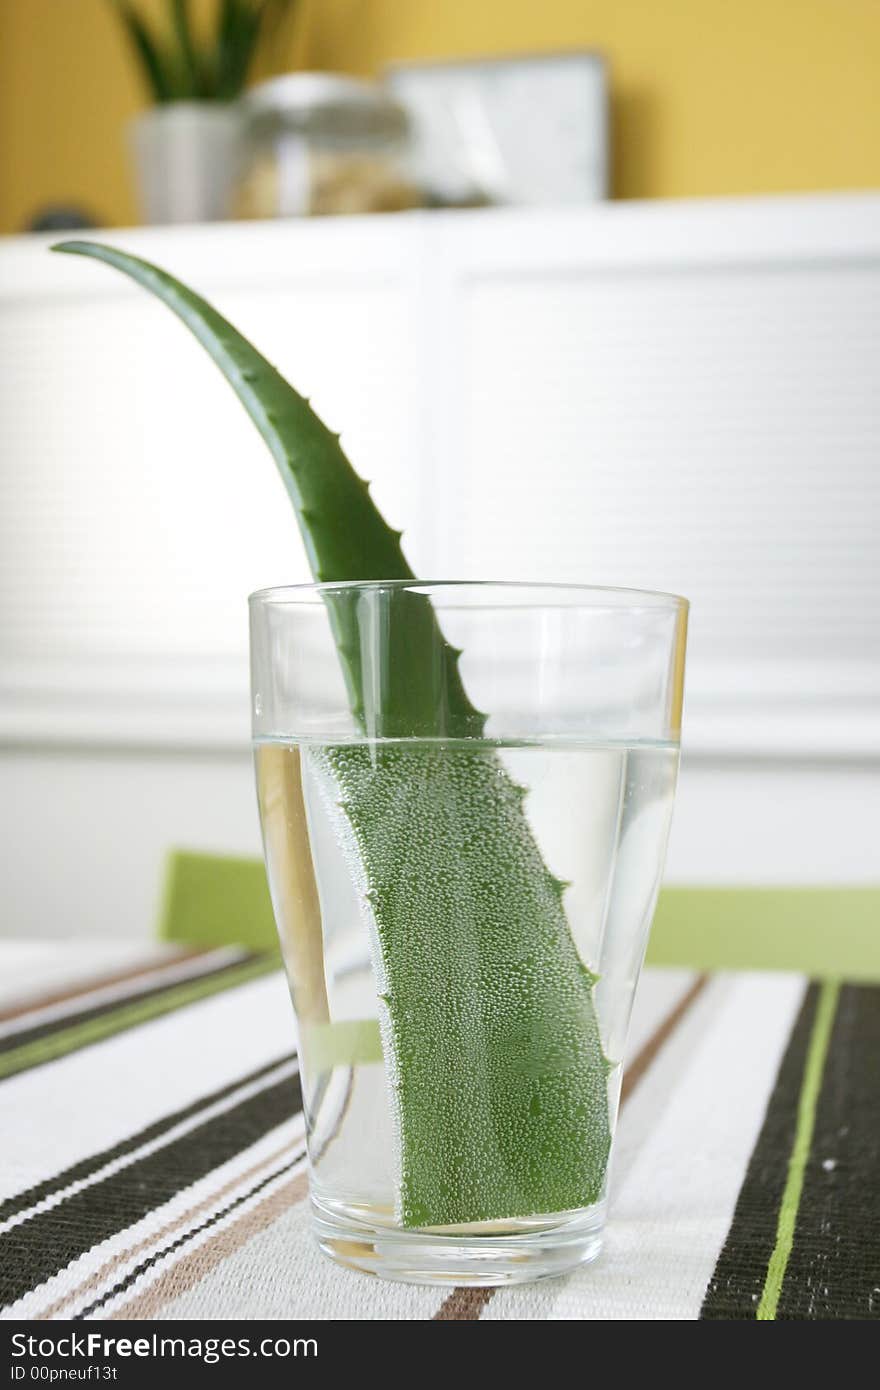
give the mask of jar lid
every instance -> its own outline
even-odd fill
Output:
[[[409,123],[405,110],[376,83],[338,74],[311,72],[298,72],[281,76],[262,83],[250,90],[244,99],[245,113],[251,130],[259,136],[273,135],[283,131],[320,138],[391,140],[407,134]]]

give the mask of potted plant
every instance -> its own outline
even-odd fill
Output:
[[[131,140],[143,213],[146,223],[161,224],[220,220],[229,215],[242,155],[242,126],[237,103],[260,51],[281,41],[295,9],[295,0],[217,0],[206,28],[195,25],[190,0],[166,0],[166,24],[161,28],[149,22],[134,0],[113,0],[154,104],[131,124]]]

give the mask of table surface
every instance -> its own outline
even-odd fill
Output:
[[[292,1017],[284,979],[274,960],[231,949],[186,953],[159,947],[0,942],[0,1302],[3,1318],[166,1319],[190,1318],[517,1319],[872,1318],[880,1316],[880,1094],[876,1083],[880,1020],[880,988],[812,982],[793,974],[696,974],[679,970],[647,970],[640,986],[630,1040],[605,1246],[599,1261],[563,1278],[502,1290],[438,1289],[391,1284],[337,1267],[319,1255],[310,1235],[303,1119],[298,1107]]]

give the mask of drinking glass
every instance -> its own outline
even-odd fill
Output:
[[[263,590],[250,599],[253,725],[258,792],[268,878],[296,1016],[315,1232],[321,1249],[335,1261],[385,1277],[416,1282],[494,1285],[558,1274],[599,1254],[628,1021],[663,867],[678,765],[688,603],[675,595],[582,586],[400,581],[309,585]]]

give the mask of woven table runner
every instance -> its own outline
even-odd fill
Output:
[[[276,959],[229,949],[194,953],[48,945],[0,946],[0,1317],[11,1319],[506,1319],[871,1318],[880,1316],[880,1154],[876,1065],[880,1035],[880,990],[779,974],[698,975],[678,970],[645,972],[636,1003],[612,1175],[612,1197],[604,1251],[596,1263],[560,1279],[502,1290],[438,1289],[391,1284],[337,1267],[318,1254],[309,1229],[304,1129],[289,997]]]

